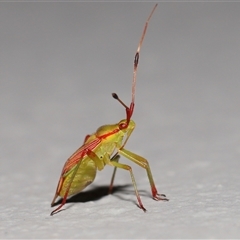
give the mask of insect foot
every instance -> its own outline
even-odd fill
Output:
[[[167,196],[164,194],[159,194],[157,193],[154,197],[153,195],[153,199],[157,201],[161,200],[165,201],[169,201],[169,199],[165,197]]]

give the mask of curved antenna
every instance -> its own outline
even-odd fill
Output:
[[[139,42],[138,46],[134,59],[133,79],[132,82],[132,100],[129,108],[126,104],[123,103],[121,99],[119,99],[118,95],[115,93],[112,94],[113,98],[114,98],[117,100],[125,107],[126,111],[126,120],[127,118],[126,128],[128,125],[130,120],[133,113],[135,103],[135,96],[136,82],[136,78],[137,70],[139,59],[140,51],[145,35],[147,30],[148,24],[158,4],[156,4],[150,14],[145,24],[145,26]]]

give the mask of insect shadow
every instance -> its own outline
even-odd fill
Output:
[[[107,186],[97,186],[92,188],[92,189],[82,192],[79,193],[67,199],[66,203],[86,202],[99,200],[100,199],[108,195],[110,195],[109,192],[109,185],[105,185]],[[122,200],[130,201],[132,200],[126,199],[116,193],[119,193],[126,192],[130,194],[134,194],[134,191],[129,190],[125,190],[132,184],[125,184],[127,185],[123,185],[115,186],[112,188],[112,190],[111,194],[115,194],[114,195]],[[61,204],[62,200],[63,199],[59,199],[53,206],[55,206],[59,204]]]
[[[121,200],[131,202],[135,205],[140,208],[136,201],[123,197],[120,193],[126,193],[124,194],[134,195],[134,190],[127,190],[128,187],[133,185],[129,184],[126,184],[124,185],[114,186],[112,189],[111,193],[109,194],[109,185],[103,186],[97,186],[87,191],[81,192],[73,196],[66,200],[66,203],[73,203],[82,202],[82,203],[91,201],[95,201],[100,199],[108,195],[109,195],[115,194],[113,195]],[[61,204],[62,200],[63,199],[59,199],[53,206],[60,204]],[[145,196],[148,195],[145,190],[141,190],[138,192],[142,192]],[[66,209],[61,209],[63,210],[57,211],[59,212],[64,210]]]

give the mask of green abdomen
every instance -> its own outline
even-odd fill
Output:
[[[69,186],[70,182],[72,181],[72,182],[69,191],[68,196],[74,195],[80,192],[86,187],[94,181],[96,174],[96,166],[93,160],[91,160],[87,158],[83,160],[82,161],[76,173],[76,175],[75,172],[76,167],[78,167],[77,165],[69,172],[63,177],[65,178],[63,182],[63,183],[59,196],[63,197],[65,195],[66,191]],[[73,174],[75,174],[73,180],[72,179]]]

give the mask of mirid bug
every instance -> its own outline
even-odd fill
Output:
[[[144,158],[126,149],[125,146],[135,127],[135,122],[131,118],[134,110],[135,98],[136,75],[138,66],[140,49],[148,26],[148,23],[153,14],[153,13],[157,6],[156,4],[153,9],[146,22],[134,59],[134,65],[132,85],[132,100],[129,107],[123,103],[116,93],[111,94],[125,109],[126,113],[126,119],[121,120],[119,123],[110,125],[105,125],[98,128],[95,133],[86,136],[83,145],[69,157],[62,170],[55,195],[50,206],[54,206],[56,200],[59,196],[62,197],[62,202],[56,209],[51,212],[51,216],[60,210],[66,202],[67,198],[80,192],[95,180],[97,170],[100,171],[107,165],[113,166],[114,169],[109,189],[109,193],[112,190],[116,169],[119,168],[129,171],[135,191],[139,207],[144,211],[146,211],[142,203],[131,167],[125,164],[119,163],[120,154],[145,169],[151,186],[152,196],[154,200],[162,200],[169,201],[164,194],[159,194],[156,188],[148,161]]]

